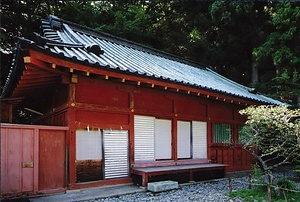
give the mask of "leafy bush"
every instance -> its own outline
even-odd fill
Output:
[[[300,177],[300,160],[296,160],[296,164],[294,172],[295,172],[298,177]]]
[[[280,188],[281,192],[284,191],[291,192],[289,193],[293,192],[288,190],[296,190],[297,188],[294,182],[290,180],[287,178],[282,178],[277,181],[277,186]]]
[[[266,196],[266,192],[265,188],[261,187],[256,187],[252,189],[245,189],[234,192],[230,192],[229,195],[229,196],[233,198],[235,197],[239,197],[243,199],[245,201],[262,201],[267,199]]]
[[[253,176],[256,178],[260,177],[264,174],[263,173],[261,169],[257,163],[252,165],[251,165],[253,173]]]
[[[299,201],[300,197],[300,193],[299,192],[287,191],[288,190],[297,190],[297,188],[294,182],[286,178],[282,178],[277,181],[277,184],[278,188],[276,189],[272,188],[271,197],[272,195],[272,201],[278,202],[295,201]],[[253,202],[254,201],[268,201],[267,185],[265,181],[257,179],[256,180],[255,178],[253,183],[257,184],[251,189],[244,189],[229,193],[229,196],[233,198],[235,197],[239,197],[243,199],[245,201]],[[279,195],[278,191],[280,191]]]
[[[290,163],[300,157],[300,132],[299,128],[300,122],[300,109],[290,109],[286,106],[266,106],[262,105],[260,106],[251,106],[239,111],[240,114],[248,116],[247,117],[246,125],[240,131],[242,135],[241,142],[244,144],[243,149],[252,154],[252,156],[256,158],[262,170],[266,173],[281,165]],[[254,145],[256,149],[252,149]]]

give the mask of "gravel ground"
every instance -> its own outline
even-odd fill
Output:
[[[93,202],[113,202],[128,201],[132,202],[149,201],[162,201],[166,202],[175,201],[218,201],[226,201],[238,202],[243,200],[237,198],[235,199],[230,199],[228,196],[229,187],[228,186],[228,179],[220,179],[222,180],[217,180],[205,182],[201,182],[190,184],[181,184],[177,190],[173,190],[159,193],[153,193],[148,191],[134,194],[130,194],[126,195],[111,197],[103,199],[93,200]],[[238,183],[233,181],[233,189],[235,190],[247,187],[247,184]],[[245,177],[237,179],[247,182],[249,178]]]
[[[101,199],[94,200],[85,202],[121,202],[128,201],[132,202],[151,201],[155,202],[160,201],[167,202],[174,201],[178,202],[193,201],[208,202],[212,201],[225,202],[242,202],[243,200],[239,198],[229,198],[228,194],[229,190],[229,180],[226,178],[222,179],[209,181],[185,184],[181,184],[177,190],[173,190],[159,193],[154,193],[147,191],[139,193],[112,197]],[[232,189],[235,190],[243,189],[248,187],[248,177],[240,177],[238,178],[232,178]],[[277,177],[284,176],[281,174],[276,174]],[[297,185],[300,190],[300,182]]]

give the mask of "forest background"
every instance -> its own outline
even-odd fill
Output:
[[[50,15],[55,15],[63,19],[104,32],[131,40],[213,68],[219,73],[241,84],[253,87],[256,91],[296,106],[300,104],[300,2],[254,1],[173,1],[147,1],[143,0],[95,1],[71,1],[63,0],[57,1],[51,0],[41,1],[37,0],[25,1],[18,0],[14,1],[2,1],[1,3],[1,40],[0,44],[1,60],[1,92],[10,69],[15,45],[13,38],[18,37],[33,38],[33,32],[39,32],[40,20],[45,19]]]

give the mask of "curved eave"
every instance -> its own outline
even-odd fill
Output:
[[[85,72],[86,75],[95,74],[106,76],[114,78],[124,79],[129,81],[140,82],[146,84],[152,84],[167,89],[167,88],[183,92],[189,94],[195,94],[203,96],[209,98],[217,100],[221,100],[229,102],[233,102],[246,105],[255,104],[277,104],[271,101],[268,102],[256,99],[253,99],[242,96],[237,95],[232,93],[214,89],[203,86],[175,80],[163,77],[159,77],[146,74],[142,74],[137,71],[133,72],[126,70],[125,71],[118,67],[116,68],[112,68],[109,66],[102,66],[99,62],[91,63],[87,60],[79,60],[75,57],[70,58],[62,54],[56,54],[48,50],[33,43],[27,44],[32,56],[35,57],[34,51],[38,52],[56,59],[48,60],[44,60],[44,62],[57,63],[61,65],[65,63],[62,61],[70,61],[68,62],[79,64],[81,67],[74,70],[78,71]],[[37,59],[43,60],[41,57]],[[57,60],[61,60],[60,64]],[[69,68],[69,65],[64,67]]]
[[[1,94],[1,99],[9,97],[12,91],[15,86],[20,74],[19,71],[23,71],[22,70],[18,68],[18,66],[19,58],[21,57],[20,54],[21,50],[20,49],[20,45],[21,44],[17,43],[16,48],[13,54],[14,54],[9,72],[6,80],[2,91]]]

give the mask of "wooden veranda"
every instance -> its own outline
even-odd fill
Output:
[[[220,176],[225,176],[226,172],[226,167],[229,166],[225,164],[205,163],[201,163],[197,164],[191,164],[175,165],[161,166],[141,167],[133,167],[132,169],[132,173],[133,175],[137,175],[142,177],[142,186],[147,186],[150,177],[157,176],[167,175],[172,174],[188,173],[189,175],[189,181],[194,181],[194,174],[195,172],[208,171],[219,171]]]

